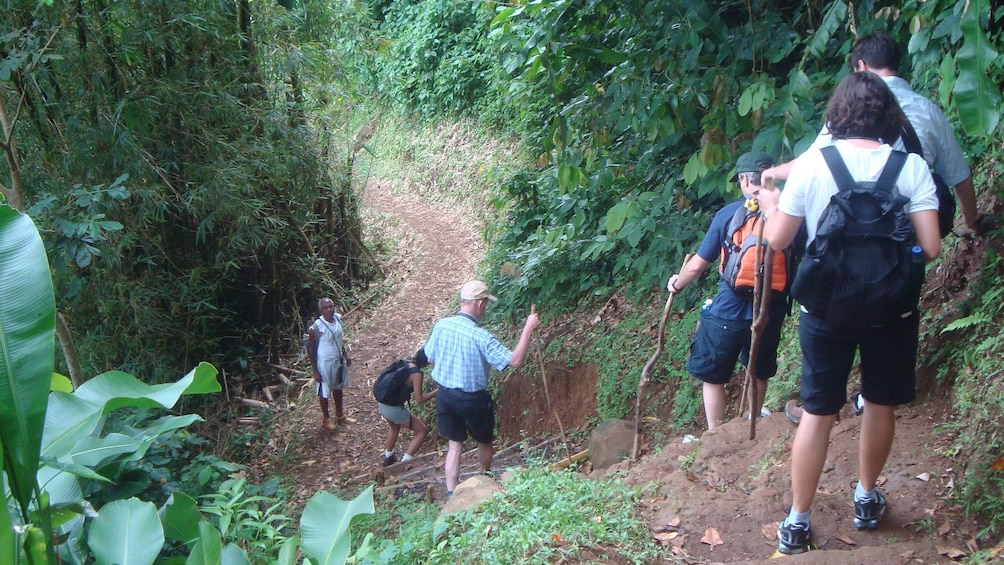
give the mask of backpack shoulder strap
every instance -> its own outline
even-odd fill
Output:
[[[905,163],[907,157],[907,153],[901,151],[893,150],[890,155],[885,166],[874,187],[875,190],[882,190],[891,193],[901,171]]]
[[[851,190],[857,187],[857,183],[847,168],[838,150],[835,146],[830,145],[822,148],[821,153],[837,185],[839,191]]]
[[[907,152],[917,154],[924,158],[923,148],[915,129],[910,121],[906,119],[902,129],[902,135],[904,146]]]
[[[747,220],[750,215],[757,212],[750,212],[745,205],[740,205],[737,209],[732,219],[729,224],[724,238],[730,243],[733,241],[733,237],[735,233]]]

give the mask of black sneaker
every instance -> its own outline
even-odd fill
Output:
[[[886,509],[886,501],[884,497],[880,492],[876,490],[876,499],[854,499],[855,512],[854,523],[855,528],[859,530],[866,529],[876,529],[880,519],[884,516]]]
[[[809,549],[810,529],[809,524],[799,523],[790,523],[782,522],[778,530],[777,537],[779,541],[778,550],[781,554],[792,555],[801,554]]]
[[[385,467],[389,466],[397,462],[397,457],[393,454],[384,457],[382,465]]]

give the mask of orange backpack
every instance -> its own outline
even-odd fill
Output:
[[[756,255],[761,216],[760,211],[751,211],[744,206],[740,206],[730,223],[722,246],[720,272],[727,285],[738,295],[753,300],[754,280],[756,273]],[[776,293],[786,293],[790,288],[790,284],[795,270],[791,248],[774,253],[770,289]]]

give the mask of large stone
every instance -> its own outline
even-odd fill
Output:
[[[635,433],[633,424],[621,419],[610,419],[599,425],[591,434],[589,447],[590,451],[590,456],[594,470],[603,470],[623,460],[630,459],[633,446]]]
[[[476,475],[469,478],[458,485],[453,493],[444,504],[440,512],[440,516],[451,513],[462,512],[479,505],[490,498],[496,493],[504,493],[505,491],[495,479],[482,475]]]

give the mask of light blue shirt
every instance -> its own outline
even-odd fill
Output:
[[[932,170],[942,177],[947,185],[954,186],[970,177],[971,172],[961,148],[947,119],[938,106],[925,97],[914,92],[905,80],[897,76],[883,76],[882,78],[889,87],[915,130],[921,143],[925,159]],[[816,149],[832,144],[832,138],[825,125],[810,148]],[[902,138],[892,148],[905,151]]]
[[[455,389],[461,389],[467,392],[478,392],[486,389],[489,369],[493,367],[500,371],[504,370],[510,363],[513,353],[494,337],[491,333],[477,325],[473,318],[461,314],[437,321],[424,347],[427,357],[433,364],[431,376],[440,386]]]

